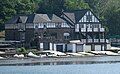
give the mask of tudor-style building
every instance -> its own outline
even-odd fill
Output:
[[[9,21],[5,24],[5,30],[6,40],[12,40],[21,41],[22,44],[26,47],[33,47],[37,48],[41,51],[46,50],[51,50],[65,52],[70,52],[89,51],[101,51],[106,50],[110,48],[110,44],[108,40],[105,37],[105,30],[101,24],[101,23],[98,17],[90,10],[85,9],[83,10],[67,11],[63,12],[61,16],[58,16],[54,14],[38,14],[22,15],[18,15],[14,17]]]

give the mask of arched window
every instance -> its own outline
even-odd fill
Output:
[[[69,39],[70,38],[70,34],[68,33],[64,33],[64,39]]]

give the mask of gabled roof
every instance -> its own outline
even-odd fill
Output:
[[[48,22],[66,22],[66,21],[54,14],[37,14],[33,13],[35,14],[25,15],[17,15],[13,17],[11,17],[13,18],[9,20],[6,24],[10,24],[23,23],[35,23]]]
[[[10,19],[10,20],[5,23],[7,24],[11,24],[22,23],[26,23],[28,16],[29,15],[15,15],[15,16]]]
[[[48,22],[65,22],[65,21],[56,15],[54,14],[30,14],[32,15],[28,16],[28,19],[26,23],[35,23]]]
[[[8,24],[9,22],[9,24],[22,23],[35,23],[50,22],[66,22],[72,26],[74,26],[77,22],[78,24],[79,20],[81,20],[84,15],[89,11],[90,11],[94,14],[91,10],[87,9],[84,9],[80,10],[68,11],[64,11],[63,14],[65,14],[60,17],[54,14],[36,14],[36,13],[28,15],[19,15],[15,16],[10,20],[6,23]],[[96,16],[95,17],[99,20]]]
[[[52,14],[52,16],[51,21],[54,22],[66,22],[66,21],[54,14]],[[50,17],[49,16],[49,18],[50,18]]]
[[[34,16],[33,21],[32,23],[36,23],[45,22],[51,21],[47,15],[48,14],[35,14],[35,18]]]
[[[80,10],[68,11],[62,12],[67,16],[75,23],[78,23],[81,18],[85,15],[87,11],[91,11],[88,9],[82,9],[84,10]]]
[[[21,22],[22,23],[26,23],[28,16],[20,16],[19,18]]]
[[[75,24],[75,14],[72,12],[64,12],[65,15],[68,16],[64,18],[68,20],[70,19],[66,18],[69,17]]]
[[[30,17],[29,15],[26,23],[34,23],[45,22],[50,21],[50,20],[47,15],[48,14],[31,14]]]
[[[81,18],[82,19],[83,16],[89,11],[91,10],[85,9],[83,10],[78,10],[74,11],[76,22],[77,24]]]

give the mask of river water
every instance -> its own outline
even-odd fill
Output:
[[[100,64],[96,63],[98,64],[78,64],[62,65],[39,65],[31,66],[33,65],[29,66],[0,66],[0,74],[120,74],[120,63],[104,63]]]
[[[68,58],[66,59],[70,61],[71,62],[63,61],[65,62],[54,62],[38,63],[40,62],[36,63],[26,64],[8,65],[10,66],[6,65],[1,65],[0,68],[0,74],[120,74],[120,56],[107,56],[105,57],[88,57],[78,58],[80,59],[76,58]],[[21,60],[22,61],[18,60],[13,61],[5,60],[0,60],[0,63],[5,63],[9,62],[12,64],[11,62],[15,62],[20,61],[17,63],[22,62],[26,61],[25,62],[29,61],[31,62],[30,58],[29,60]],[[49,59],[48,58],[46,59],[51,60],[53,59]],[[64,60],[62,57],[61,60]],[[45,61],[45,59],[40,59],[43,60]],[[70,60],[75,60],[73,61]],[[39,59],[38,61],[40,61]],[[85,62],[86,61],[88,62]]]

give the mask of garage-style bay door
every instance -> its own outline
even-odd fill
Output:
[[[58,45],[56,46],[57,50],[58,51],[63,52],[63,45]]]

